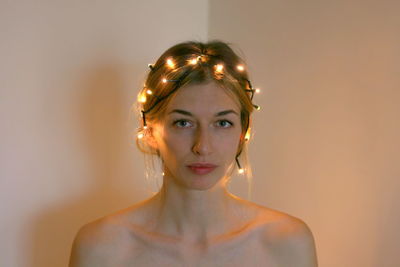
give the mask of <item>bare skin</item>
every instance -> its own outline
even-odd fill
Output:
[[[165,118],[163,124],[152,124],[148,143],[159,150],[164,162],[163,186],[156,195],[136,205],[88,224],[81,228],[74,241],[69,267],[110,266],[116,267],[135,266],[218,266],[317,267],[316,251],[312,233],[304,222],[290,215],[243,200],[229,193],[226,188],[228,170],[232,165],[241,134],[240,121],[240,110],[236,102],[221,89],[212,84],[198,85],[180,89],[167,108],[167,114],[176,109],[184,110],[193,114],[184,118],[185,126],[175,123],[177,119],[182,119],[182,114],[171,114]],[[194,162],[211,162],[219,166],[212,172],[205,175],[193,174],[185,164]],[[222,110],[231,110],[235,111],[220,117],[214,116]],[[229,120],[232,124],[220,124],[221,120]]]
[[[125,210],[98,220],[82,227],[75,239],[71,257],[70,267],[96,266],[100,267],[113,266],[194,266],[255,266],[278,267],[292,266],[301,267],[317,267],[317,262],[314,242],[311,232],[305,223],[295,217],[248,202],[231,196],[232,206],[243,218],[228,222],[227,231],[204,238],[193,239],[180,235],[166,235],[155,230],[160,223],[155,220],[153,214],[158,196],[152,198]]]

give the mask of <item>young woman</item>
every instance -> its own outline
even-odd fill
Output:
[[[254,92],[243,61],[227,43],[218,40],[205,43],[191,41],[177,44],[165,51],[154,65],[150,65],[150,70],[144,86],[138,96],[138,108],[141,113],[137,144],[142,152],[159,158],[162,163],[163,183],[158,193],[146,200],[133,206],[90,223],[81,228],[74,241],[69,267],[134,266],[236,266],[317,267],[317,260],[314,239],[308,226],[299,218],[238,198],[227,191],[227,184],[237,164],[240,173],[249,175],[250,169],[248,163],[241,167],[239,157],[246,159],[246,146],[250,136],[251,122],[250,115],[258,106],[252,103]]]

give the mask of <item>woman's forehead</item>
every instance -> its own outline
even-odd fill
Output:
[[[189,85],[181,88],[180,87],[175,95],[168,104],[167,113],[175,109],[188,110],[194,112],[207,113],[207,111],[211,113],[220,112],[224,110],[233,110],[237,113],[241,110],[237,103],[224,89],[214,83],[207,83],[209,84]]]

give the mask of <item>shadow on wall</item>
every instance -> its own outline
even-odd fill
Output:
[[[30,243],[28,248],[31,252],[31,258],[28,262],[34,267],[44,267],[67,266],[69,259],[72,242],[77,231],[82,225],[112,212],[126,207],[127,203],[133,203],[132,195],[118,189],[115,183],[115,171],[124,155],[119,148],[126,145],[123,132],[125,128],[123,101],[121,69],[114,65],[101,65],[79,76],[84,77],[78,81],[78,92],[74,106],[78,109],[72,112],[77,115],[74,123],[78,124],[77,129],[81,130],[79,144],[84,148],[78,151],[84,151],[87,159],[85,164],[89,163],[90,177],[82,177],[94,185],[78,199],[73,199],[67,203],[54,203],[35,219],[29,232],[32,234]],[[78,182],[74,176],[70,179]]]

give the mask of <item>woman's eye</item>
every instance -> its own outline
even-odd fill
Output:
[[[227,120],[222,120],[218,121],[222,123],[223,122],[226,122],[222,124],[226,126],[226,127],[223,126],[223,128],[227,128],[230,126],[233,126],[233,123]]]
[[[186,126],[182,124],[188,123],[188,121],[186,120],[177,120],[173,122],[173,125],[179,125],[177,126],[181,128],[184,127]]]

